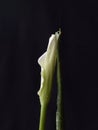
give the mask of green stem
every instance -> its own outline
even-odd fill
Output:
[[[61,76],[61,70],[60,61],[59,52],[59,48],[58,46],[57,59],[57,83],[58,87],[57,100],[57,105],[56,118],[56,130],[64,130],[63,121],[63,103],[62,90]]]
[[[39,129],[40,130],[45,130],[46,117],[47,111],[47,105],[45,104],[43,105],[41,105],[40,120]]]

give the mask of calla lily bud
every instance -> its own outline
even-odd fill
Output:
[[[55,69],[57,56],[58,42],[61,32],[61,31],[56,32],[54,35],[53,33],[49,39],[49,41],[48,46],[46,51],[38,60],[38,62],[41,67],[41,80],[40,91],[39,89],[38,93],[40,100],[41,105],[46,104],[48,104],[50,100],[52,86],[54,73]]]

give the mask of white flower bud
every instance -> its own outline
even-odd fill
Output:
[[[41,67],[41,80],[40,91],[39,89],[38,93],[40,100],[41,105],[45,103],[46,104],[48,104],[49,100],[50,100],[52,85],[54,73],[56,64],[57,52],[58,46],[58,42],[61,32],[62,31],[60,31],[56,32],[54,35],[53,33],[49,39],[49,41],[48,46],[46,51],[38,60],[38,62]]]

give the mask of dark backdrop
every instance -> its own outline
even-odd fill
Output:
[[[62,67],[63,94],[64,96],[64,112],[65,118],[64,122],[65,126],[65,130],[98,130],[98,81],[97,77],[98,73],[97,53],[98,35],[98,8],[96,0],[81,0],[83,1],[73,0],[66,1],[62,0],[61,1],[51,0],[16,0],[0,0],[0,130],[38,130],[39,117],[40,109],[39,99],[37,95],[38,90],[40,85],[40,68],[37,62],[38,57],[44,52],[47,46],[50,35],[56,31],[60,27],[62,31],[62,35],[60,48],[60,52]],[[55,130],[55,117],[56,103],[55,105],[56,97],[56,85],[54,85],[51,102],[49,106],[47,124],[46,123],[47,130]]]

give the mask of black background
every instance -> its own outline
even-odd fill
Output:
[[[98,69],[98,62],[97,64],[98,57],[97,53],[98,35],[98,8],[97,1],[93,0],[84,0],[80,1],[76,0],[72,0],[66,1],[62,0],[58,1],[54,0],[19,0],[0,0],[0,130],[38,130],[39,116],[40,112],[40,108],[39,99],[37,95],[37,91],[39,90],[40,82],[40,68],[37,62],[38,57],[43,54],[46,49],[50,35],[56,31],[61,27],[62,33],[60,49],[60,53],[62,66],[62,80],[63,84],[64,106],[64,111],[65,121],[64,119],[65,130],[98,130],[98,85],[97,81]],[[55,130],[56,91],[56,85],[54,85],[51,101],[48,111],[48,115],[46,127],[47,130]]]

